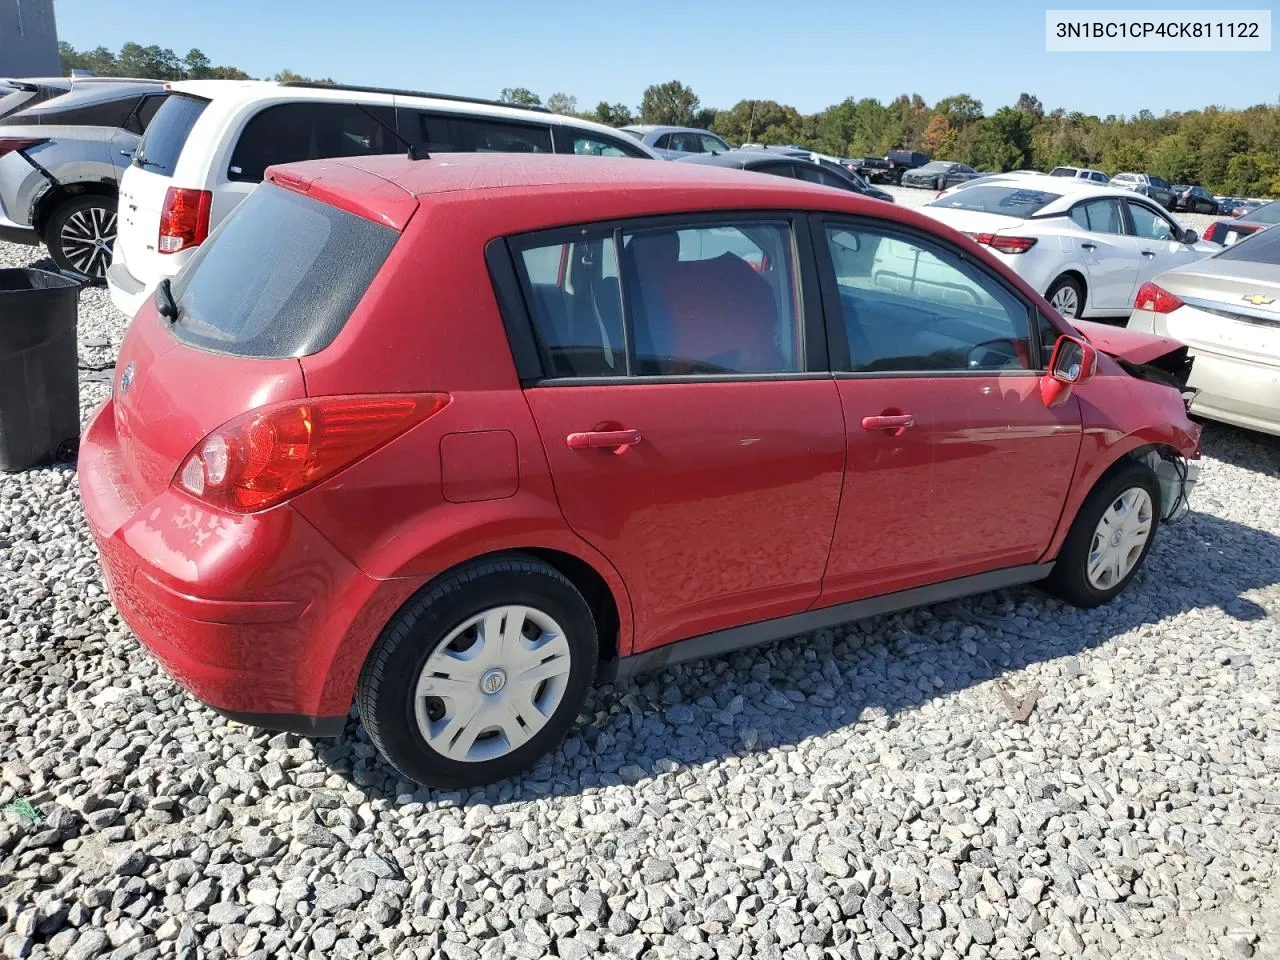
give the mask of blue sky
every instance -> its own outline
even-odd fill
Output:
[[[576,96],[580,110],[603,100],[637,106],[646,85],[678,78],[692,87],[704,105],[726,108],[742,98],[774,99],[810,113],[850,96],[889,99],[901,92],[917,92],[929,102],[964,91],[980,99],[989,111],[1014,101],[1022,90],[1037,95],[1048,110],[1058,106],[1100,115],[1199,108],[1211,104],[1237,108],[1280,99],[1280,53],[1047,53],[1044,49],[1044,4],[1014,1],[980,3],[924,0],[833,0],[803,4],[763,0],[652,0],[624,5],[613,0],[541,0],[534,2],[423,3],[412,0],[219,0],[55,0],[60,37],[78,47],[118,47],[127,40],[173,48],[180,55],[197,46],[215,62],[236,65],[255,76],[269,76],[283,67],[340,81],[493,97],[507,86],[526,86],[544,98],[557,90]],[[1131,2],[1111,6],[1135,10],[1153,5]],[[1197,6],[1164,1],[1162,9]],[[1097,0],[1083,7],[1109,6]]]

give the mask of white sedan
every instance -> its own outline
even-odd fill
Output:
[[[1196,415],[1280,436],[1280,225],[1256,232],[1208,259],[1161,274],[1139,291],[1128,328],[1175,339],[1188,346],[1194,362],[1186,386],[1195,392],[1190,409]]]
[[[943,193],[920,210],[983,244],[1046,298],[1067,318],[1128,317],[1138,288],[1161,272],[1203,258],[1221,249],[1218,245],[1199,240],[1194,230],[1186,229],[1155,202],[1133,192],[1096,186],[1068,178],[1026,175],[992,179]]]

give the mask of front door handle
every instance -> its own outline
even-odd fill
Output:
[[[1082,249],[1087,250],[1096,250],[1098,246],[1094,243],[1089,242],[1085,242],[1081,244]]]
[[[621,453],[631,446],[640,443],[642,439],[640,431],[633,429],[621,429],[617,430],[576,432],[566,436],[566,443],[570,449],[612,449],[616,452]]]
[[[867,430],[894,430],[912,427],[914,423],[914,417],[910,413],[909,414],[895,415],[868,416],[863,418],[861,422],[862,427]]]
[[[1145,250],[1141,251],[1142,256],[1150,259],[1156,256],[1155,252],[1150,250]]]

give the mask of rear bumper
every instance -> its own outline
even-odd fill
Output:
[[[119,310],[132,319],[145,302],[149,292],[142,281],[133,276],[123,261],[115,261],[107,268],[106,275],[107,286],[112,303]]]
[[[101,557],[102,570],[114,605],[141,642],[179,684],[208,706],[241,722],[314,735],[339,734],[346,721],[360,667],[379,630],[404,592],[365,575],[337,552],[310,524],[288,506],[249,516],[223,515],[167,489],[152,498],[140,497],[125,468],[116,440],[113,404],[109,399],[90,421],[81,444],[78,470],[84,512]]]
[[[11,219],[1,196],[0,199],[0,240],[7,242],[28,245],[39,245],[40,237],[32,225],[19,223]]]

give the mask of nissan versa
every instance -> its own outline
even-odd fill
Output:
[[[970,239],[915,212],[820,186],[704,166],[547,155],[454,154],[441,158],[371,157],[278,166],[138,313],[122,346],[113,394],[88,425],[79,466],[84,504],[116,607],[178,682],[215,709],[247,723],[323,736],[341,733],[353,702],[374,743],[402,774],[428,784],[472,785],[519,772],[556,745],[574,720],[590,684],[890,610],[1033,581],[1081,607],[1109,602],[1135,577],[1161,524],[1183,515],[1196,473],[1200,431],[1186,416],[1187,349],[1161,337],[1063,320],[1040,295]]]

